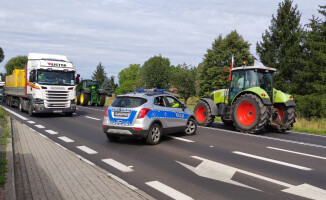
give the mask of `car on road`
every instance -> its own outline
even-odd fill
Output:
[[[152,89],[150,90],[140,89],[136,92],[132,92],[117,96],[112,104],[106,108],[103,120],[103,130],[110,141],[115,141],[124,136],[130,136],[145,139],[147,144],[154,145],[159,143],[162,135],[174,132],[184,132],[185,135],[192,135],[196,133],[197,127],[193,111],[179,101],[175,96],[166,93],[161,89]]]

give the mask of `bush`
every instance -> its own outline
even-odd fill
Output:
[[[297,105],[296,110],[299,116],[310,119],[313,117],[321,118],[325,118],[326,116],[326,94],[314,94],[310,95],[304,95],[306,96],[296,95],[294,98]]]

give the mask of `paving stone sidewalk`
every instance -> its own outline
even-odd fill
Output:
[[[12,123],[14,142],[14,156],[16,195],[17,199],[37,199],[47,199],[51,200],[64,199],[97,199],[124,199],[154,199],[139,189],[132,189],[111,178],[106,171],[96,166],[86,163],[80,159],[71,151],[63,149],[48,138],[42,137],[39,133],[14,119],[13,118]]]

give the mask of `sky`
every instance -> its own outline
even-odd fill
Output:
[[[235,29],[247,41],[251,44],[250,52],[257,58],[256,50],[256,43],[262,40],[262,35],[271,24],[272,14],[276,15],[280,0],[146,0],[28,0],[0,0],[0,47],[4,50],[5,58],[0,65],[0,74],[5,72],[4,66],[8,60],[19,55],[26,55],[30,52],[65,55],[73,62],[77,72],[84,78],[91,78],[96,66],[101,62],[109,76],[117,76],[120,71],[132,64],[142,64],[151,57],[158,55],[169,58],[172,65],[185,64],[196,66],[203,60],[204,55],[211,46],[213,42],[220,34],[224,37]],[[307,24],[313,15],[320,16],[317,11],[319,5],[325,5],[325,0],[293,0],[293,4],[297,4],[301,15],[301,25]]]

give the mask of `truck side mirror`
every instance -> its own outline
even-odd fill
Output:
[[[79,85],[80,79],[80,74],[77,74],[76,77],[75,81],[77,85],[78,83]]]
[[[31,82],[35,82],[36,81],[35,72],[33,71],[30,72],[29,81]]]

